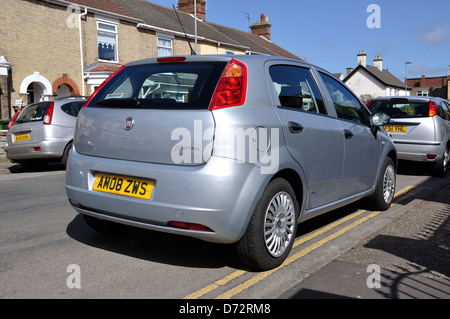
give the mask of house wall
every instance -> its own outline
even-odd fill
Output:
[[[21,94],[20,89],[21,84],[25,84],[24,79],[37,80],[46,100],[52,95],[52,90],[47,86],[65,74],[79,85],[81,76],[79,60],[74,57],[79,52],[78,29],[68,27],[66,23],[69,13],[62,7],[47,3],[29,0],[24,1],[10,0],[2,0],[0,14],[0,35],[1,39],[0,54],[5,56],[11,67],[12,87],[11,102],[12,106],[21,106],[15,101],[23,100],[23,106],[27,104],[28,94]]]
[[[364,70],[359,69],[361,70],[355,73],[348,79],[346,81],[347,86],[351,89],[360,97],[364,95],[370,95],[372,98],[382,96],[387,96],[387,90],[386,86],[374,77],[369,73]]]
[[[409,95],[409,92],[404,89],[392,87],[388,87],[368,72],[363,69],[361,69],[354,73],[351,77],[345,81],[346,85],[350,87],[363,101],[369,99],[377,97],[386,96],[402,96]]]

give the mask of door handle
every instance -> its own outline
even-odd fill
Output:
[[[294,122],[289,121],[291,122],[288,123],[289,131],[294,134],[301,133],[304,129],[304,128],[301,124]]]
[[[344,135],[346,139],[350,139],[353,138],[354,135],[350,130],[344,129]]]

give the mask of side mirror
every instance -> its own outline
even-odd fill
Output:
[[[381,112],[372,114],[371,121],[372,126],[377,127],[383,126],[389,124],[391,119],[391,117],[385,113]]]

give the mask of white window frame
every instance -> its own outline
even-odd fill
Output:
[[[158,33],[156,34],[157,38],[157,56],[160,57],[168,56],[172,56],[174,55],[173,44],[174,36],[165,34]],[[160,55],[159,52],[160,47],[162,49],[166,49],[170,50],[170,55]],[[170,41],[170,46],[160,45],[159,41],[161,40],[168,41]]]
[[[101,32],[111,34],[115,36],[114,60],[109,60],[101,59],[98,55],[98,60],[102,62],[113,62],[118,63],[119,57],[118,59],[119,54],[118,49],[118,33],[117,31],[118,23],[113,23],[109,21],[102,20],[98,20],[96,21],[97,29],[97,51],[98,49],[98,33]],[[101,28],[100,24],[106,25],[112,27],[114,27],[114,31],[113,31],[106,29]]]
[[[422,91],[417,91],[417,95],[420,96],[429,96],[429,91],[427,90],[420,90]]]

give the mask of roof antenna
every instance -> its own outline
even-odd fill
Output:
[[[174,5],[172,5],[173,8],[177,16],[179,22],[182,28],[185,35],[187,41],[189,45],[191,51],[191,55],[197,55],[197,54],[193,49],[186,33],[183,25],[179,17],[177,10],[176,10]]]

